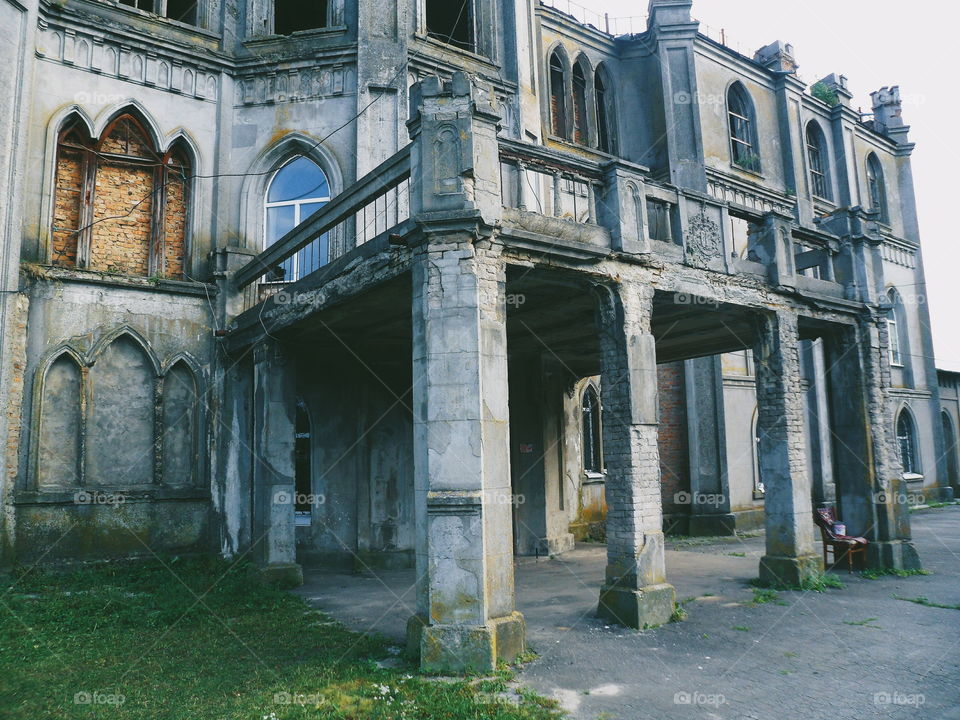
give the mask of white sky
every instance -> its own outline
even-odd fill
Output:
[[[910,139],[917,145],[912,158],[929,302],[938,367],[960,371],[960,239],[954,229],[960,210],[960,200],[952,190],[960,173],[960,93],[956,87],[954,58],[960,17],[960,4],[919,0],[911,3],[889,0],[794,0],[785,3],[768,0],[694,0],[693,16],[711,28],[711,36],[725,28],[728,44],[747,54],[777,39],[793,44],[801,77],[808,85],[834,71],[846,75],[854,98],[852,105],[870,111],[869,93],[885,85],[900,85],[904,120],[911,128]],[[647,11],[647,0],[578,0],[593,11],[614,17],[643,16]]]

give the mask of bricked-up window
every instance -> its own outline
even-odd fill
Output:
[[[748,93],[741,83],[737,82],[730,86],[727,97],[729,129],[731,148],[731,159],[734,164],[744,169],[754,172],[760,172],[761,166],[757,143],[756,125],[754,115],[753,104]]]
[[[557,50],[551,54],[549,66],[550,102],[551,130],[553,134],[558,137],[569,139],[566,118],[566,85],[565,78],[566,74],[564,62]]]
[[[274,0],[274,33],[278,35],[289,35],[295,32],[327,27],[329,23],[328,16],[328,0],[311,0],[307,3],[300,0]]]
[[[51,236],[51,263],[58,265],[131,276],[150,276],[179,279],[184,275],[188,239],[190,170],[189,155],[181,145],[176,145],[164,156],[156,151],[148,133],[133,114],[124,114],[112,121],[96,143],[87,140],[78,120],[66,124],[58,143],[54,209]]]
[[[814,196],[826,200],[832,200],[832,195],[830,189],[828,170],[828,162],[826,150],[826,140],[822,130],[816,121],[810,121],[807,126],[806,137],[807,152],[811,182],[811,191]]]
[[[588,140],[586,78],[582,63],[578,62],[573,66],[572,79],[572,90],[574,130],[573,138],[576,143],[587,144]]]
[[[604,465],[602,451],[601,426],[601,407],[599,395],[593,385],[588,385],[583,394],[581,411],[582,415],[582,442],[583,468],[585,472],[598,474],[603,472]]]
[[[448,44],[473,52],[475,48],[474,15],[473,0],[425,0],[425,9],[426,29],[428,36]]]

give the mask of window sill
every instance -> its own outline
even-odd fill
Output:
[[[221,34],[196,24],[191,24],[132,7],[113,0],[97,0],[88,4],[94,6],[104,7],[130,19],[138,19],[166,27],[171,27],[181,31],[192,33],[206,37],[212,40],[220,40]]]
[[[583,471],[583,484],[597,484],[605,482],[606,476],[606,472]]]
[[[461,48],[455,45],[449,44],[425,34],[419,33],[415,33],[415,39],[427,47],[428,49],[445,53],[452,53],[466,59],[489,67],[499,74],[500,66],[495,63],[492,59],[479,53]]]
[[[761,170],[756,170],[739,164],[735,162],[731,161],[730,164],[731,169],[740,172],[753,176],[760,179],[765,179],[765,176]]]
[[[131,289],[207,297],[218,293],[216,285],[201,282],[116,275],[94,271],[50,265],[41,265],[43,278],[58,281],[69,281]]]
[[[922,482],[924,479],[924,475],[916,473],[902,473],[902,479],[907,482],[913,483]]]
[[[287,44],[294,41],[317,39],[344,34],[348,30],[345,24],[297,31],[287,35],[275,34],[251,37],[243,40],[243,44],[248,47],[261,47]]]

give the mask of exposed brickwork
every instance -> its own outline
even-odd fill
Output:
[[[125,163],[102,161],[98,166],[94,198],[94,224],[91,229],[90,269],[129,275],[148,275],[152,226],[154,169]]]
[[[62,145],[59,149],[57,158],[56,181],[52,235],[53,250],[52,257],[53,264],[68,266],[75,266],[77,258],[77,245],[82,203],[84,156],[84,151]]]
[[[26,364],[27,324],[29,301],[25,295],[16,294],[11,304],[9,322],[10,331],[4,340],[8,347],[9,359],[7,384],[8,390],[6,406],[7,433],[6,446],[6,478],[13,478],[17,476],[18,459],[23,423],[22,414],[24,386],[24,375]]]
[[[189,171],[185,170],[181,173],[178,169],[175,173],[171,173],[165,185],[164,221],[163,225],[164,231],[163,243],[164,277],[176,279],[182,279],[184,272],[184,258],[186,247],[187,217],[187,185],[183,177]]]
[[[671,512],[676,493],[690,490],[689,461],[683,362],[660,364],[658,370],[659,423],[658,442],[660,460],[662,500],[665,512]]]

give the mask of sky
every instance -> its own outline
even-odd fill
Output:
[[[910,139],[914,143],[913,168],[930,314],[938,368],[960,371],[960,234],[956,231],[959,200],[954,191],[960,159],[960,134],[956,130],[960,116],[960,97],[955,80],[954,57],[960,17],[960,4],[920,0],[908,4],[886,0],[794,0],[785,3],[768,0],[694,0],[693,16],[709,27],[712,38],[724,28],[728,44],[747,55],[776,39],[793,44],[800,76],[808,85],[834,71],[847,76],[849,89],[855,94],[852,105],[870,112],[870,92],[885,86],[900,85],[904,122],[911,126]],[[594,11],[615,17],[644,16],[647,11],[647,0],[580,0]]]

